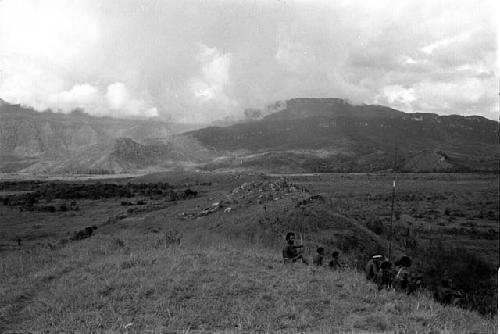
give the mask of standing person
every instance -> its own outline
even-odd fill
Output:
[[[294,245],[295,241],[295,234],[292,232],[290,232],[286,234],[286,238],[287,244],[283,249],[282,253],[284,261],[284,263],[293,263],[298,261],[301,260],[302,262],[307,264],[307,262],[303,257],[303,245]]]
[[[317,266],[323,266],[324,254],[324,248],[322,247],[318,247],[316,251],[316,254],[314,258],[313,259],[313,264]]]
[[[333,253],[332,251],[332,259],[329,263],[328,266],[332,269],[338,269],[342,266],[340,266],[339,257],[339,253],[338,251],[334,251]]]
[[[367,280],[375,280],[377,274],[380,266],[381,261],[383,260],[383,256],[381,255],[374,255],[368,262],[365,268],[366,276]]]

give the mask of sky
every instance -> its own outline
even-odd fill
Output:
[[[495,1],[389,0],[366,1],[207,0],[166,1],[147,0],[0,0],[0,98],[8,102],[31,106],[38,110],[52,109],[66,113],[78,107],[93,115],[158,117],[179,122],[208,122],[220,119],[241,118],[246,108],[261,108],[275,101],[298,97],[336,97],[348,99],[353,103],[382,104],[407,112],[428,112],[442,114],[479,115],[498,120],[499,63],[497,52],[498,38],[498,7]]]

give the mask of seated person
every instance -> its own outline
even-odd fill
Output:
[[[286,236],[287,245],[283,248],[283,253],[282,251],[284,262],[285,263],[293,263],[299,261],[297,260],[301,260],[302,262],[307,264],[307,262],[303,257],[303,246],[301,245],[296,246],[294,245],[295,241],[295,235],[293,232],[289,232]]]
[[[382,263],[376,277],[376,281],[378,288],[378,290],[386,289],[388,290],[392,288],[393,275],[392,272],[391,267],[392,269],[392,263],[388,260],[386,260],[382,262]]]
[[[318,247],[316,251],[316,254],[314,258],[313,259],[313,264],[317,266],[321,266],[323,265],[324,253],[324,248],[322,247]]]
[[[328,264],[331,269],[339,269],[341,266],[339,260],[339,253],[338,251],[334,251],[333,253],[332,251],[332,259]]]
[[[366,276],[367,280],[375,280],[376,277],[381,263],[382,263],[383,259],[383,255],[374,255],[368,262],[365,268]]]

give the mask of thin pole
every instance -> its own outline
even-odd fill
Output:
[[[388,256],[390,261],[391,260],[392,250],[392,244],[393,226],[394,206],[395,199],[396,181],[396,176],[394,175],[393,183],[391,207],[390,224],[389,246]]]
[[[395,172],[397,168],[397,145],[396,143],[395,148],[394,164],[393,171],[393,175],[392,196],[391,205],[390,226],[389,245],[388,258],[389,256],[389,261],[391,260],[392,250],[393,225],[394,209],[395,198],[396,188],[396,176]]]
[[[303,227],[304,222],[302,218],[301,220],[300,225],[300,245],[302,246],[304,245],[303,241],[304,225]]]

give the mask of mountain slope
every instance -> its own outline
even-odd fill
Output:
[[[151,140],[141,144],[129,138],[119,138],[110,143],[93,146],[64,158],[47,161],[41,161],[21,170],[21,172],[30,173],[117,173],[131,172],[139,170],[147,170],[166,169],[174,167],[185,167],[191,164],[210,161],[212,157],[210,152],[193,141],[183,137],[177,137],[172,139],[158,140]]]
[[[300,165],[300,169],[310,171],[369,171],[393,168],[394,160],[394,148],[398,147],[398,166],[413,171],[415,164],[410,160],[420,160],[424,151],[440,152],[446,163],[437,164],[431,159],[424,159],[418,165],[418,171],[441,171],[498,170],[498,123],[478,116],[439,116],[435,114],[405,113],[381,106],[355,106],[338,99],[295,99],[288,102],[286,109],[265,117],[260,121],[238,124],[226,128],[210,127],[187,133],[205,146],[220,152],[250,151],[245,155],[268,152],[260,164],[266,166],[269,156],[288,154],[292,157],[301,154],[306,161]],[[245,168],[245,156],[234,159]],[[251,164],[259,165],[254,159]],[[239,164],[229,163],[233,167]]]
[[[284,120],[301,119],[313,117],[327,117],[327,118],[339,116],[356,116],[364,118],[392,118],[400,116],[402,112],[384,106],[376,105],[361,105],[356,106],[343,99],[337,98],[295,98],[286,101],[281,107],[279,111],[263,117],[267,120]]]
[[[194,128],[194,125],[186,125],[164,122],[154,119],[145,120],[141,119],[118,119],[106,117],[93,117],[78,111],[68,114],[64,114],[48,112],[37,112],[32,109],[6,103],[0,103],[0,171],[17,171],[23,169],[35,170],[41,165],[49,166],[79,155],[92,155],[89,150],[95,152],[113,146],[117,138],[126,137],[141,142],[153,138],[164,138],[176,133]]]
[[[4,103],[0,105],[0,172],[22,171],[26,172],[99,171],[121,172],[142,169],[162,169],[176,167],[196,166],[210,170],[219,169],[242,169],[277,172],[368,172],[392,169],[395,164],[395,147],[397,151],[396,167],[400,170],[425,172],[436,171],[495,171],[499,170],[498,123],[478,116],[439,116],[435,114],[416,113],[410,114],[379,105],[353,105],[342,99],[315,99],[301,98],[273,104],[266,110],[262,119],[223,127],[210,127],[177,134],[180,130],[187,130],[190,126],[163,122],[156,120],[131,120],[92,117],[80,112],[69,114],[40,113],[19,106]]]

